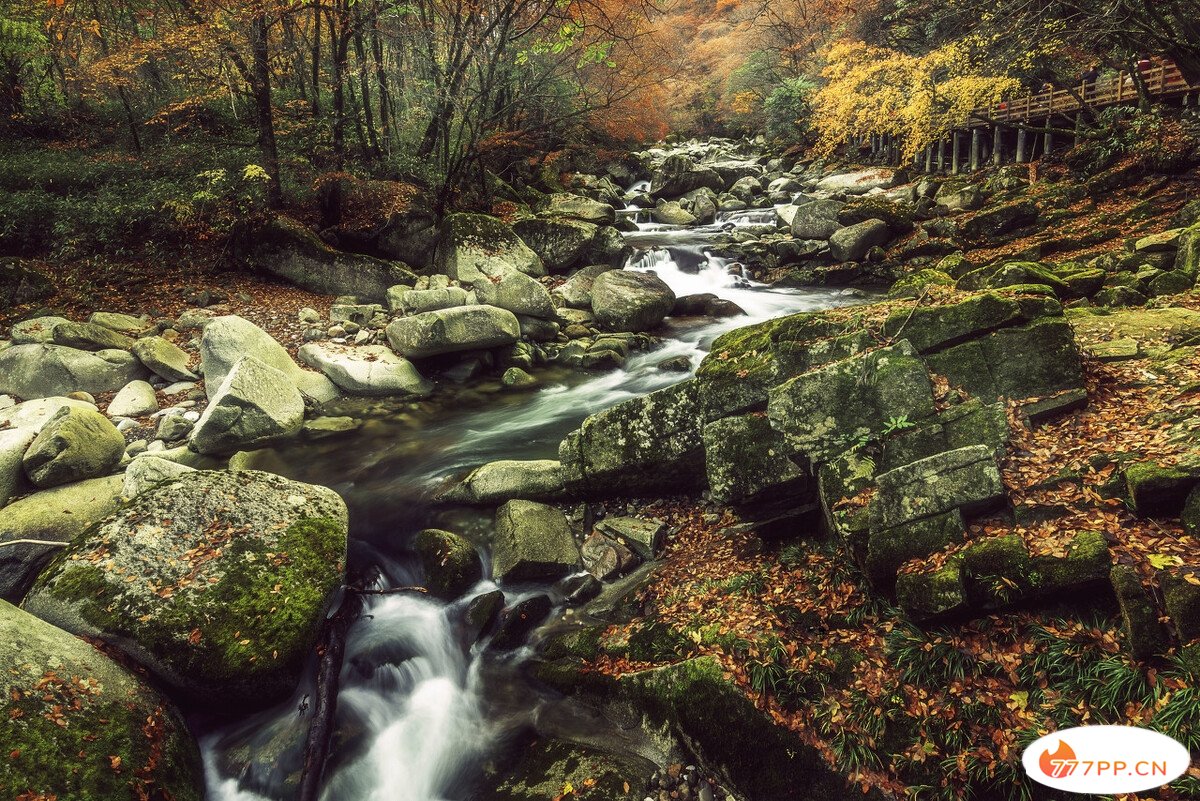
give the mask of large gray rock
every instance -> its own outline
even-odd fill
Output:
[[[661,201],[651,212],[654,221],[665,225],[680,226],[694,225],[699,221],[696,215],[687,210],[678,201]]]
[[[205,327],[200,346],[201,370],[204,375],[209,399],[213,398],[218,387],[222,384],[236,362],[248,355],[284,374],[290,383],[307,396],[318,402],[324,402],[340,396],[337,387],[324,375],[304,370],[294,362],[288,352],[265,331],[244,318],[230,315],[212,319]]]
[[[353,347],[331,343],[309,343],[299,349],[298,355],[305,364],[324,373],[347,394],[357,396],[426,396],[433,390],[433,384],[425,379],[410,362],[383,345]]]
[[[544,501],[558,498],[564,493],[564,482],[560,462],[550,460],[523,461],[502,460],[483,465],[475,469],[459,484],[446,493],[446,498],[453,501],[481,505],[489,505],[515,499]]]
[[[689,157],[683,154],[675,154],[666,158],[659,168],[654,174],[651,181],[650,194],[656,198],[677,198],[693,190],[706,187],[718,192],[725,190],[725,182],[717,171],[710,168],[697,166]]]
[[[768,414],[772,426],[786,436],[791,445],[813,465],[828,461],[859,441],[868,441],[881,437],[890,420],[902,419],[913,424],[935,414],[932,384],[926,367],[906,339],[895,345],[852,357],[800,375],[769,391]]]
[[[131,337],[135,337],[150,327],[149,318],[141,318],[126,314],[111,312],[98,311],[91,314],[88,319],[89,323],[101,326]]]
[[[436,216],[431,209],[424,207],[418,202],[412,202],[402,211],[392,214],[375,239],[376,250],[382,255],[413,266],[416,270],[423,271],[431,267],[439,235]]]
[[[123,476],[115,475],[75,483],[37,492],[14,502],[0,510],[0,543],[9,543],[0,548],[0,597],[15,603],[22,599],[42,568],[59,549],[55,543],[67,543],[118,508],[122,491]],[[23,540],[21,544],[10,544],[16,540]]]
[[[996,462],[994,450],[984,445],[975,445],[938,454],[883,473],[876,478],[877,494],[871,505],[871,525],[873,530],[881,530],[948,512],[955,509],[967,514],[991,509],[1006,497],[1004,485]]]
[[[132,460],[126,469],[122,486],[122,494],[126,499],[131,499],[162,483],[173,480],[186,473],[194,472],[195,468],[180,463],[157,457],[148,453],[144,453]]]
[[[33,431],[17,429],[0,429],[0,507],[5,506],[9,500],[23,490],[25,482],[22,460],[25,452],[36,435]]]
[[[90,402],[63,397],[47,397],[26,401],[4,410],[0,411],[0,430],[22,430],[37,434],[62,408],[70,408],[97,411],[97,407]]]
[[[561,285],[552,290],[551,294],[560,297],[566,306],[576,309],[591,309],[592,299],[592,290],[596,277],[615,268],[607,264],[597,264],[582,268],[574,273]]]
[[[286,698],[295,688],[317,638],[329,594],[343,582],[347,527],[346,505],[334,491],[255,471],[196,471],[147,492],[77,540],[39,579],[24,603],[28,611],[75,634],[99,638],[146,666],[157,679],[187,698],[209,703],[261,706]]]
[[[478,303],[507,310],[515,314],[543,319],[554,319],[556,315],[555,307],[548,291],[540,282],[522,273],[511,272],[496,278],[478,281],[472,284]]]
[[[108,406],[107,412],[110,417],[140,417],[158,411],[158,403],[154,388],[147,381],[138,380],[129,383],[118,392]]]
[[[715,421],[705,426],[703,434],[707,475],[712,497],[720,503],[740,504],[774,500],[778,498],[797,496],[810,482],[809,475],[791,459],[793,448],[781,434],[772,428],[768,419],[761,415],[742,415]]]
[[[471,302],[467,290],[461,287],[452,286],[436,289],[417,290],[401,286],[389,288],[387,297],[389,309],[394,312],[413,314],[467,305]]]
[[[497,510],[495,524],[495,538],[492,571],[492,578],[499,582],[517,582],[558,578],[575,570],[579,560],[578,549],[565,516],[556,508],[524,500],[510,500]]]
[[[196,381],[199,377],[190,367],[190,357],[186,352],[173,343],[159,336],[148,336],[136,340],[131,347],[132,353],[153,373],[171,382]]]
[[[7,798],[95,801],[102,799],[172,799],[176,801],[203,801],[204,783],[199,751],[182,718],[169,701],[141,679],[91,645],[7,603],[0,601],[0,697],[4,697],[4,714],[0,716],[0,740],[5,746],[4,760],[0,760],[0,784]]]
[[[50,344],[24,344],[0,350],[0,394],[9,394],[25,399],[31,399],[65,395],[78,391],[96,394],[118,390],[133,380],[145,377],[146,373],[140,362],[129,352],[122,350],[104,350],[92,352]]]
[[[55,324],[51,330],[50,341],[54,344],[90,351],[96,351],[113,349],[120,350],[128,350],[133,343],[132,339],[109,328],[97,324],[66,321]]]
[[[300,392],[289,380],[287,375],[253,356],[247,355],[237,361],[216,390],[192,434],[191,447],[201,454],[232,453],[239,450],[250,450],[298,433],[303,423],[304,402]]]
[[[876,189],[887,189],[895,183],[895,172],[888,169],[876,168],[852,172],[829,175],[819,180],[816,186],[816,191],[835,193],[842,192],[853,195],[864,195]]]
[[[493,278],[515,271],[534,277],[546,275],[546,268],[539,256],[507,225],[492,216],[474,214],[453,214],[446,218],[434,261],[439,272],[465,283],[474,283],[486,278]]]
[[[611,205],[578,195],[569,193],[556,193],[548,196],[543,211],[547,215],[574,219],[597,225],[612,225],[616,220],[616,211]]]
[[[22,460],[23,469],[32,483],[41,489],[105,475],[115,468],[124,454],[125,439],[112,423],[100,413],[92,410],[64,407],[42,428],[25,453]]]
[[[565,272],[578,264],[596,237],[599,228],[591,223],[570,219],[549,217],[545,218],[529,218],[516,222],[513,227],[516,233],[539,257],[547,270],[553,273]]]
[[[790,228],[794,238],[806,240],[828,240],[841,226],[836,217],[845,204],[832,200],[814,200],[791,208],[784,217],[790,216]]]
[[[403,264],[336,250],[328,246],[302,224],[283,217],[276,217],[248,237],[243,257],[252,269],[282,278],[297,286],[312,292],[329,295],[352,295],[364,300],[382,302],[389,286],[415,281],[416,275]]]
[[[871,219],[839,229],[830,236],[830,253],[835,260],[844,262],[861,260],[871,248],[885,244],[891,239],[891,232],[887,224],[882,221]]]
[[[675,302],[675,295],[668,285],[652,273],[626,270],[613,270],[602,273],[594,279],[592,287],[592,309],[599,324],[609,330],[625,332],[641,332],[655,329],[671,311]]]
[[[46,315],[19,321],[12,326],[11,339],[13,345],[51,343],[53,339],[53,329],[57,324],[69,322],[66,318],[52,315]]]
[[[396,352],[408,358],[421,358],[449,353],[511,345],[520,338],[520,324],[512,312],[491,306],[478,305],[432,311],[394,320],[388,326],[386,330],[389,343]]]

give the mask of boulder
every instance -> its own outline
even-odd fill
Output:
[[[597,225],[613,225],[616,220],[616,211],[611,205],[578,195],[569,193],[556,193],[548,196],[542,210],[544,214],[551,216],[569,218]]]
[[[162,483],[173,480],[186,473],[195,472],[195,468],[180,463],[157,457],[149,453],[144,453],[133,459],[126,469],[122,487],[122,495],[129,500]]]
[[[797,205],[791,215],[790,227],[793,236],[798,239],[807,240],[828,240],[842,226],[837,221],[837,217],[844,204],[833,200],[817,200]]]
[[[687,226],[696,224],[699,220],[696,216],[687,210],[677,201],[660,201],[651,212],[652,219],[656,222],[666,225],[679,226]]]
[[[565,516],[555,508],[541,504],[523,500],[510,500],[500,507],[496,512],[492,578],[498,582],[513,582],[555,579],[574,571],[578,565],[579,553]]]
[[[247,355],[237,361],[213,394],[208,405],[192,433],[191,448],[202,454],[232,453],[239,450],[250,450],[298,433],[303,423],[304,402],[300,392],[289,380],[287,375],[253,356]]]
[[[18,429],[0,429],[0,507],[5,506],[11,498],[21,493],[25,487],[25,477],[22,465],[23,456],[36,435],[33,431]]]
[[[705,167],[698,167],[686,154],[674,154],[667,157],[651,178],[650,194],[655,198],[676,198],[703,186],[718,192],[725,190],[725,182],[716,170]]]
[[[953,510],[968,514],[990,510],[1007,498],[993,449],[983,445],[975,445],[941,453],[883,473],[876,478],[877,494],[871,505],[871,524],[873,533],[918,520],[944,514]]]
[[[878,530],[872,527],[869,532],[863,571],[875,586],[886,589],[897,577],[897,570],[908,560],[928,557],[964,540],[966,531],[962,513],[956,508],[942,513],[907,521],[890,528]],[[927,601],[915,605],[923,608],[925,616],[950,609],[933,610],[928,608],[931,604]],[[950,599],[943,599],[942,604],[950,606]]]
[[[27,401],[0,411],[0,430],[20,430],[35,434],[39,433],[62,409],[67,408],[97,411],[97,407],[93,403],[66,397],[47,397]]]
[[[439,236],[436,214],[418,202],[411,202],[404,210],[393,213],[375,238],[375,250],[386,258],[398,260],[421,271],[432,267],[433,257]]]
[[[550,217],[546,218],[529,218],[516,222],[512,229],[539,257],[547,270],[552,273],[561,273],[569,270],[579,262],[595,238],[598,230],[596,225],[578,220]]]
[[[533,277],[546,275],[546,268],[539,257],[515,232],[511,227],[492,217],[476,214],[452,214],[444,221],[434,260],[437,271],[461,282],[472,284],[485,278],[494,278],[509,272],[520,272]]]
[[[444,530],[426,529],[415,534],[409,546],[416,554],[423,570],[425,587],[433,596],[447,600],[454,600],[462,595],[483,578],[482,564],[474,546],[459,535]]]
[[[251,269],[273,275],[311,292],[328,295],[350,295],[371,301],[382,302],[389,286],[415,281],[416,275],[401,263],[387,261],[369,256],[338,251],[328,246],[302,224],[285,217],[276,217],[244,237],[241,256]]]
[[[26,610],[75,634],[101,639],[144,665],[156,678],[186,698],[200,702],[256,708],[282,700],[294,691],[317,639],[329,595],[343,582],[347,527],[346,505],[334,491],[260,472],[195,471],[142,495],[79,539],[43,574],[25,601]]]
[[[801,494],[810,482],[809,475],[790,458],[793,450],[783,435],[772,428],[768,419],[760,414],[730,417],[707,424],[703,432],[705,458],[708,482],[714,500],[720,503],[741,504],[772,500]]]
[[[263,330],[249,321],[234,315],[213,318],[204,329],[200,344],[201,368],[206,384],[206,392],[211,400],[236,363],[245,356],[252,356],[260,362],[284,374],[288,381],[302,393],[318,402],[324,402],[340,396],[337,387],[324,375],[304,370],[292,360],[286,349]]]
[[[829,238],[831,255],[835,260],[843,262],[861,260],[871,248],[886,244],[891,238],[891,232],[887,224],[879,220],[869,220],[836,230]]]
[[[520,338],[520,324],[512,312],[491,306],[477,305],[432,311],[393,320],[386,329],[388,341],[396,352],[408,358],[421,358],[449,353],[498,347],[513,344]]]
[[[7,308],[43,300],[53,295],[55,290],[52,281],[42,272],[23,260],[14,258],[0,259],[0,304]]]
[[[153,373],[171,382],[196,381],[200,377],[190,368],[190,357],[186,352],[170,341],[158,336],[147,336],[134,341],[131,347],[132,353]]]
[[[5,713],[0,718],[0,742],[4,742],[5,758],[0,761],[0,785],[6,797],[26,799],[70,799],[74,801],[100,801],[104,799],[172,799],[176,801],[202,801],[206,794],[199,751],[178,711],[149,684],[90,644],[0,600],[0,692],[5,700]]]
[[[53,329],[57,324],[71,322],[62,316],[46,315],[19,321],[12,326],[11,341],[13,345],[52,343]]]
[[[768,413],[772,426],[785,435],[792,447],[813,465],[830,459],[847,449],[857,440],[879,438],[890,420],[901,419],[916,423],[935,413],[932,384],[925,366],[907,341],[902,340],[895,345],[852,357],[800,375],[772,389],[769,394]]]
[[[671,311],[675,301],[675,295],[668,285],[652,273],[626,270],[614,270],[605,272],[595,278],[592,287],[592,310],[601,326],[614,331],[637,332],[655,329]]]
[[[96,411],[65,406],[50,419],[34,439],[22,459],[23,468],[30,481],[40,489],[107,475],[116,467],[124,454],[125,444],[123,436],[109,420]]]
[[[564,491],[564,483],[560,462],[550,460],[526,461],[513,461],[503,460],[486,464],[477,468],[446,494],[446,500],[479,505],[490,505],[514,499],[546,501],[560,497]]]
[[[387,295],[388,307],[390,311],[411,314],[469,305],[471,301],[466,289],[454,286],[437,289],[416,290],[403,286],[389,288]]]
[[[107,412],[110,417],[140,417],[158,411],[159,407],[154,387],[144,380],[138,380],[129,383],[118,392],[108,406]]]
[[[0,394],[9,394],[25,399],[64,396],[77,391],[93,394],[115,391],[134,380],[145,377],[145,371],[139,361],[129,352],[122,350],[104,350],[92,352],[50,344],[23,344],[0,350]]]
[[[409,361],[384,345],[349,346],[332,343],[309,343],[299,348],[298,357],[307,365],[322,372],[349,396],[407,396],[424,397],[432,392],[433,384],[425,379]]]
[[[540,738],[524,747],[516,764],[504,767],[500,774],[486,783],[486,797],[511,801],[544,801],[561,795],[564,787],[580,788],[573,794],[581,801],[596,801],[629,797],[623,788],[649,786],[648,782],[655,771],[655,764],[640,756],[622,751],[606,751],[593,745],[582,745],[562,740]]]
[[[52,543],[67,543],[118,508],[122,491],[123,476],[117,475],[83,481],[38,492],[16,501],[0,510],[0,544],[22,539],[30,542],[0,547],[0,597],[17,604],[22,599],[42,568],[60,548]]]
[[[544,319],[554,319],[556,315],[555,307],[548,291],[540,282],[521,273],[511,272],[492,279],[477,281],[473,286],[478,303],[507,310],[514,314]]]
[[[561,443],[559,453],[568,494],[574,496],[607,496],[634,493],[691,491],[703,487],[705,476],[701,419],[697,386],[695,380],[687,380],[645,396],[628,400],[590,417]]]
[[[1009,203],[987,209],[976,214],[970,219],[963,223],[960,230],[965,237],[973,241],[984,243],[1036,222],[1040,213],[1037,204],[1031,200],[1017,200]]]
[[[597,264],[582,268],[574,273],[564,283],[552,290],[551,294],[562,298],[563,303],[570,308],[591,310],[592,300],[592,290],[596,277],[615,268],[607,264]]]
[[[151,325],[149,319],[120,313],[98,311],[91,314],[88,319],[88,323],[98,325],[127,336],[135,337],[148,329]]]
[[[609,537],[622,543],[644,560],[652,560],[657,557],[662,547],[667,528],[665,524],[657,520],[648,520],[636,517],[610,516],[597,523],[596,529]]]
[[[50,343],[87,351],[114,350],[129,350],[133,343],[132,339],[109,328],[96,324],[65,321],[53,326],[50,333]]]
[[[633,249],[626,241],[620,228],[607,226],[598,229],[595,237],[583,256],[582,264],[603,264],[613,268],[621,268],[633,254]]]
[[[876,189],[889,189],[895,182],[895,174],[892,170],[876,168],[846,173],[838,173],[827,176],[819,180],[815,188],[817,192],[844,193],[852,195],[864,195]]]
[[[1120,564],[1112,566],[1110,578],[1122,618],[1122,634],[1127,648],[1134,659],[1147,660],[1167,648],[1166,634],[1160,621],[1158,608],[1150,594],[1144,587],[1136,569],[1129,565]]]

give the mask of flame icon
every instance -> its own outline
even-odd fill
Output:
[[[1052,755],[1049,750],[1044,751],[1039,760],[1039,766],[1043,773],[1052,778],[1063,778],[1073,772],[1077,758],[1072,748],[1064,741],[1059,741],[1058,747]]]

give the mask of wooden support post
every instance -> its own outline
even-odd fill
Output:
[[[1023,129],[1018,129],[1017,136],[1016,163],[1026,163],[1028,160],[1028,155],[1027,131]]]
[[[992,162],[994,167],[1000,167],[1003,163],[1003,131],[1002,127],[997,125],[993,127],[993,139]]]
[[[970,159],[970,168],[971,172],[976,172],[981,168],[983,147],[982,130],[978,127],[972,129]]]
[[[1053,134],[1048,130],[1044,133],[1043,142],[1043,157],[1048,156],[1053,151],[1054,145]],[[1046,128],[1049,129],[1051,122],[1050,116],[1046,118]]]
[[[1083,117],[1082,113],[1076,113],[1074,121],[1074,129],[1073,146],[1077,147],[1080,143],[1084,126]]]
[[[959,133],[955,131],[951,134],[952,138],[952,174],[956,175],[960,173],[962,165],[961,152],[961,143]]]
[[[946,162],[946,139],[940,139],[938,143],[937,156],[936,162],[937,170],[940,173],[944,171]]]
[[[925,167],[924,171],[928,174],[933,172],[934,160],[934,149],[932,144],[927,146],[925,153]]]

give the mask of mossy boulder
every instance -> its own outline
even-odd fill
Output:
[[[765,415],[758,414],[731,417],[709,423],[704,429],[704,449],[708,481],[713,498],[719,502],[738,504],[771,500],[803,494],[811,481],[810,476],[791,459],[792,448],[782,435],[773,429]]]
[[[1129,652],[1135,659],[1144,660],[1164,650],[1167,644],[1165,634],[1159,620],[1159,613],[1156,605],[1142,583],[1137,571],[1129,565],[1116,565],[1111,569],[1110,578],[1119,606],[1122,619],[1122,634]]]
[[[1070,287],[1049,268],[1036,262],[1011,262],[1003,265],[993,273],[986,283],[990,288],[1000,288],[1029,285],[1042,285],[1050,287],[1061,298],[1073,296]]]
[[[949,274],[935,269],[922,269],[897,281],[890,289],[888,293],[888,298],[917,298],[930,286],[954,286],[954,280]]]
[[[1159,573],[1159,581],[1165,608],[1179,642],[1185,644],[1200,638],[1200,568],[1193,566],[1169,568]]]
[[[897,577],[896,586],[897,602],[911,618],[920,623],[953,615],[967,608],[967,599],[960,560],[952,560],[945,565],[936,569],[903,573]]]
[[[965,524],[960,510],[952,509],[943,513],[904,522],[888,528],[870,527],[863,566],[868,577],[874,585],[885,590],[891,587],[901,566],[909,560],[928,557],[962,541],[965,536]]]
[[[876,480],[878,493],[871,505],[871,529],[880,531],[958,509],[967,514],[989,510],[1002,502],[1006,494],[993,449],[985,445],[976,445],[945,452],[895,469],[879,475]]]
[[[1134,288],[1125,286],[1108,286],[1095,293],[1092,297],[1092,302],[1100,306],[1117,307],[1133,307],[1144,306],[1148,301],[1146,295]]]
[[[872,219],[884,222],[894,235],[901,235],[910,232],[914,228],[915,209],[911,204],[879,196],[866,196],[852,199],[838,210],[836,219],[842,226],[852,226]]]
[[[512,500],[502,505],[496,512],[492,578],[498,582],[516,582],[558,578],[575,570],[579,561],[579,552],[569,525],[562,512],[548,505],[522,500]]]
[[[1040,212],[1036,203],[1027,199],[1020,199],[981,211],[962,224],[960,229],[963,235],[970,240],[980,243],[986,243],[1023,227],[1031,225],[1037,221]]]
[[[65,321],[53,326],[50,332],[50,341],[55,344],[87,351],[97,351],[109,349],[129,350],[133,344],[133,339],[104,326],[92,323]]]
[[[125,452],[125,439],[111,421],[97,411],[73,407],[62,407],[45,425],[30,444],[22,459],[22,466],[30,481],[39,488],[52,487],[102,476],[112,471],[120,461]]]
[[[1031,578],[1036,594],[1046,596],[1053,596],[1101,585],[1108,580],[1112,565],[1112,561],[1107,542],[1100,531],[1083,531],[1076,534],[1068,547],[1065,555],[1041,555],[1033,557],[1031,563]]]
[[[516,222],[513,226],[515,232],[539,257],[547,270],[552,273],[565,272],[576,266],[594,241],[598,231],[597,225],[579,220],[548,217],[544,218],[530,218]]]
[[[16,799],[69,799],[73,801],[114,801],[118,799],[173,799],[177,801],[202,801],[205,795],[199,752],[178,712],[152,687],[91,645],[0,600],[0,694],[4,699],[4,714],[0,715],[0,740],[5,748],[0,764],[0,797]]]
[[[878,438],[891,419],[918,421],[934,415],[932,387],[927,370],[907,340],[895,345],[850,358],[798,376],[778,386],[769,392],[768,413],[772,427],[784,434],[794,449],[814,464],[827,461],[860,439]]]
[[[463,503],[485,505],[516,499],[543,501],[556,499],[564,494],[564,484],[561,463],[553,460],[540,460],[526,461],[502,460],[482,465],[474,470],[444,495],[447,500]]]
[[[417,556],[425,577],[424,585],[433,596],[449,600],[459,597],[483,577],[482,564],[474,546],[462,537],[452,532],[438,529],[425,529],[413,536],[410,546]]]
[[[1180,513],[1193,489],[1200,481],[1200,469],[1185,467],[1161,466],[1151,461],[1128,466],[1124,471],[1128,494],[1134,510],[1141,516],[1172,516]]]
[[[513,270],[534,277],[546,275],[546,268],[541,259],[507,224],[486,214],[451,214],[444,221],[434,260],[437,272],[466,283],[495,278]],[[411,282],[395,281],[393,284]]]
[[[592,746],[540,738],[523,749],[520,758],[498,776],[486,781],[487,798],[497,801],[546,801],[553,798],[568,797],[574,801],[615,801],[640,798],[655,769],[654,763],[632,754],[603,751]]]
[[[980,337],[1002,328],[1016,326],[1039,319],[1062,317],[1062,307],[1055,301],[1043,298],[1025,297],[1013,293],[987,292],[967,297],[958,302],[898,309],[888,315],[883,327],[883,333],[890,337],[904,336],[920,353],[929,353]]]
[[[343,581],[348,527],[346,505],[334,491],[259,472],[195,471],[144,494],[79,538],[45,570],[24,602],[27,611],[77,634],[101,638],[145,665],[160,680],[190,699],[257,706],[272,703],[292,692],[317,637],[328,597]]]
[[[1025,597],[1032,587],[1032,566],[1028,550],[1017,534],[987,538],[973,542],[962,551],[961,560],[968,595],[973,606],[986,610],[1005,607]]]

